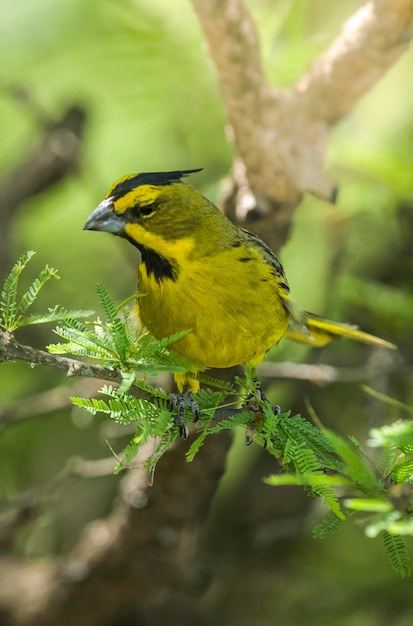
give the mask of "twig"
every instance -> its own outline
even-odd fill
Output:
[[[44,351],[21,344],[15,339],[14,335],[8,332],[0,331],[0,363],[8,361],[21,360],[31,363],[42,365],[64,372],[69,377],[80,376],[110,381],[120,383],[122,379],[120,371],[99,365],[82,362],[75,359],[48,353]]]
[[[306,380],[319,385],[327,385],[336,382],[344,383],[349,382],[360,382],[374,379],[378,376],[396,371],[401,371],[406,372],[408,367],[404,360],[397,354],[392,355],[385,358],[382,354],[379,362],[374,358],[370,359],[366,364],[356,367],[337,367],[326,364],[295,363],[289,362],[263,362],[258,367],[258,373],[260,377],[279,379],[284,378],[298,380]]]
[[[0,214],[2,225],[0,232],[0,275],[8,265],[8,256],[9,232],[12,218],[15,214],[18,206],[27,198],[40,193],[52,185],[60,181],[75,170],[79,161],[81,145],[86,118],[85,110],[77,106],[73,106],[64,112],[59,120],[51,120],[46,124],[43,111],[39,112],[39,107],[35,108],[34,115],[46,128],[46,132],[39,142],[25,160],[9,174],[0,184]]]
[[[70,388],[70,394],[67,385],[62,385],[46,391],[25,398],[21,398],[18,402],[0,408],[0,432],[11,425],[20,423],[36,416],[43,415],[66,408],[71,406],[70,395],[82,396],[89,396],[97,391],[95,384],[92,392],[90,381],[82,381]]]
[[[117,461],[112,457],[91,461],[75,457],[68,460],[64,468],[49,481],[39,488],[32,489],[11,499],[3,500],[0,507],[4,511],[0,517],[0,542],[6,551],[13,545],[12,538],[20,530],[21,526],[37,516],[42,508],[54,500],[75,483],[81,479],[88,479],[112,475]]]

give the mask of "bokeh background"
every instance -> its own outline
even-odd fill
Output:
[[[118,177],[131,172],[204,167],[190,182],[215,202],[220,200],[222,182],[230,170],[234,153],[214,70],[201,30],[188,0],[52,0],[23,0],[2,4],[0,30],[0,186],[30,155],[48,127],[71,106],[81,107],[86,116],[80,159],[73,171],[61,181],[21,203],[11,215],[0,215],[0,228],[8,233],[2,253],[2,277],[25,250],[37,251],[22,281],[25,285],[47,264],[59,269],[61,280],[50,282],[36,305],[38,312],[56,304],[99,311],[95,290],[97,281],[107,286],[117,302],[131,295],[135,287],[137,255],[130,245],[109,236],[81,231],[86,218]],[[281,255],[295,300],[308,309],[361,326],[400,345],[400,359],[383,374],[383,352],[345,342],[316,353],[286,342],[270,353],[270,360],[327,363],[343,369],[343,377],[359,368],[377,368],[376,389],[411,404],[413,273],[413,126],[412,51],[399,60],[334,132],[325,167],[341,188],[336,206],[307,196],[296,212],[293,232]],[[413,622],[412,581],[399,579],[388,565],[380,542],[365,538],[362,525],[348,525],[339,535],[316,542],[310,533],[323,511],[299,490],[264,486],[261,479],[275,468],[262,450],[244,447],[242,432],[230,455],[228,469],[202,534],[202,551],[215,576],[208,592],[197,600],[213,623],[264,626],[268,624],[323,626],[408,626]],[[74,456],[92,460],[110,456],[105,439],[120,451],[129,434],[70,407],[67,381],[61,374],[20,363],[1,364],[0,386],[0,417],[13,406],[33,405],[33,416],[2,429],[0,443],[0,506],[5,520],[9,506],[30,489],[40,490]],[[333,3],[326,0],[249,0],[248,4],[259,29],[266,72],[274,87],[289,86],[305,72],[314,57],[325,49],[360,2]],[[71,550],[87,522],[108,514],[120,480],[110,475],[72,484],[10,535],[5,549],[30,560]],[[364,442],[371,427],[399,418],[397,411],[364,395],[357,380],[320,386],[304,381],[271,381],[269,397],[284,407],[307,414],[305,399],[309,400],[323,422],[341,434],[354,434]],[[18,334],[21,341],[40,348],[56,340],[50,327],[33,327]],[[61,409],[52,411],[50,396],[38,395],[58,389]],[[92,393],[91,383],[85,383],[85,393]]]

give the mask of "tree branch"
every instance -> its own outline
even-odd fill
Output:
[[[220,87],[230,122],[234,132],[234,137],[238,153],[246,166],[249,184],[256,195],[264,194],[282,201],[291,200],[291,190],[281,161],[274,168],[273,155],[279,129],[268,118],[268,113],[276,106],[277,94],[267,84],[262,67],[258,38],[255,26],[250,14],[242,0],[191,0],[205,34],[211,54],[216,66]],[[293,198],[297,199],[296,192]]]
[[[221,90],[238,151],[246,170],[246,176],[257,203],[261,220],[248,226],[264,238],[277,252],[288,236],[294,211],[305,191],[329,200],[334,200],[337,186],[326,177],[323,171],[325,154],[332,128],[379,79],[384,73],[407,48],[412,37],[413,23],[413,0],[370,0],[346,22],[342,31],[327,51],[314,62],[311,71],[291,88],[281,92],[270,89],[264,77],[255,26],[242,0],[191,0],[202,26],[216,67]],[[238,223],[245,226],[243,171],[238,168],[232,200],[236,201]]]
[[[64,409],[72,406],[68,392],[68,388],[65,384],[53,388],[46,391],[35,394],[25,398],[20,398],[18,402],[0,408],[0,432],[13,424],[14,425],[41,415]],[[97,385],[83,379],[70,388],[71,395],[76,396],[89,397],[98,391]]]
[[[39,106],[21,89],[11,88],[12,94],[24,103],[45,128],[45,134],[24,161],[12,171],[8,175],[0,184],[0,215],[2,222],[2,228],[0,232],[0,277],[3,270],[8,264],[8,249],[11,219],[19,205],[26,199],[43,191],[50,186],[59,182],[75,170],[79,161],[86,116],[85,110],[77,106],[73,106],[66,110],[60,120],[50,120],[43,111],[39,111]]]
[[[379,375],[388,375],[393,372],[401,371],[406,373],[410,370],[409,366],[403,358],[397,353],[384,353],[380,350],[380,357],[378,360],[376,351],[372,351],[371,356],[366,363],[357,367],[337,367],[327,364],[296,363],[290,362],[262,362],[258,367],[258,373],[260,377],[278,379],[306,380],[319,385],[327,385],[336,382],[344,383],[347,382],[359,382],[376,379]]]
[[[160,601],[158,591],[162,588],[162,602],[179,590],[201,589],[208,581],[193,548],[200,520],[205,518],[208,505],[216,489],[225,467],[225,460],[230,441],[228,434],[222,434],[205,442],[194,462],[189,467],[185,460],[182,441],[162,459],[157,468],[154,486],[148,489],[148,472],[141,470],[129,471],[122,483],[121,493],[111,514],[104,520],[96,521],[89,525],[78,544],[66,559],[45,559],[26,563],[5,557],[0,559],[0,604],[4,625],[37,626],[52,622],[64,626],[97,626],[110,621],[133,605],[144,614],[155,603]],[[140,450],[138,465],[142,465],[146,457],[152,453],[152,443],[148,444]]]
[[[110,381],[120,383],[122,380],[121,374],[119,370],[110,368],[95,364],[86,363],[75,359],[53,354],[21,344],[17,341],[12,333],[8,332],[0,331],[0,362],[19,360],[46,366],[64,372],[69,377],[80,376]]]

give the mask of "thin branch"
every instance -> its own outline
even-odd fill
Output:
[[[22,526],[38,516],[41,509],[53,501],[74,484],[82,479],[98,478],[106,476],[113,476],[113,472],[116,465],[116,459],[112,456],[107,458],[91,461],[85,460],[77,457],[68,459],[63,469],[50,480],[39,488],[35,488],[2,502],[3,511],[0,517],[0,544],[5,552],[13,546],[13,539],[20,530]]]
[[[12,217],[15,216],[17,207],[26,199],[40,193],[49,187],[57,183],[75,171],[79,161],[86,118],[85,110],[77,106],[72,106],[64,112],[60,119],[56,120],[46,119],[46,114],[25,94],[25,105],[32,112],[33,116],[45,126],[45,133],[38,143],[24,161],[8,174],[6,178],[0,183],[0,215],[2,223],[2,228],[0,232],[0,274],[8,265],[8,247],[10,239],[9,234]],[[15,97],[15,88],[9,87]],[[19,99],[22,93],[20,88]]]
[[[15,425],[22,422],[37,416],[46,414],[67,408],[72,406],[69,395],[67,385],[62,385],[46,391],[35,394],[26,398],[20,398],[19,401],[14,403],[0,408],[0,432],[11,425]],[[92,394],[97,392],[96,383],[92,386],[89,381],[82,380],[70,388],[70,394],[74,396],[90,397]]]
[[[21,344],[15,339],[14,335],[8,332],[0,331],[0,363],[8,361],[20,360],[45,366],[64,372],[69,377],[81,376],[120,383],[122,379],[119,369],[113,369],[99,365],[82,362],[78,360],[66,357],[48,353],[44,351]]]
[[[409,369],[408,365],[402,357],[398,354],[386,355],[386,357],[381,353],[379,362],[375,357],[373,352],[372,358],[362,365],[357,367],[337,367],[326,364],[294,363],[290,362],[263,362],[258,367],[258,373],[260,377],[278,379],[282,378],[296,380],[305,380],[320,385],[326,385],[334,383],[360,382],[374,379],[384,374],[388,375],[393,372],[401,371],[407,373]]]

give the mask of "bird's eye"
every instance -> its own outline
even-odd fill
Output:
[[[147,217],[155,212],[155,205],[153,204],[148,204],[140,207],[140,214],[145,217]]]

